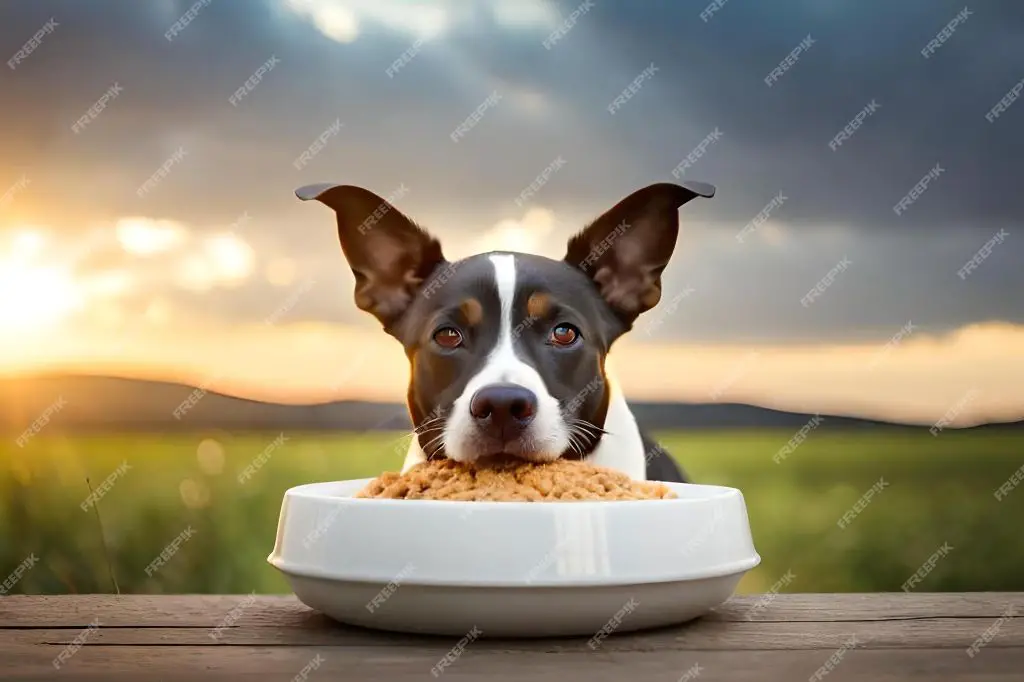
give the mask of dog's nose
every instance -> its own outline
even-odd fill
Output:
[[[516,384],[500,383],[482,387],[472,396],[469,407],[471,415],[485,428],[496,437],[508,440],[518,437],[529,423],[533,420],[537,406],[537,397],[531,390]]]

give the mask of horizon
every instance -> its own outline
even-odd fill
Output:
[[[140,386],[153,385],[181,388],[182,401],[177,406],[183,410],[182,420],[193,406],[208,395],[233,400],[256,403],[270,407],[297,408],[352,404],[370,405],[389,408],[400,407],[403,416],[407,416],[406,403],[402,400],[362,398],[328,397],[318,401],[279,401],[270,396],[259,397],[244,392],[233,392],[228,388],[138,376],[91,373],[50,373],[36,374],[0,374],[0,388],[4,388],[4,383],[57,383],[69,381],[113,381]],[[760,412],[813,418],[815,430],[826,420],[840,420],[885,426],[918,428],[927,426],[937,431],[965,429],[989,426],[993,427],[1024,425],[1024,419],[964,419],[962,406],[977,396],[969,394],[961,398],[961,404],[953,407],[937,421],[889,419],[855,411],[845,412],[806,412],[750,402],[685,401],[668,399],[642,400],[626,399],[632,405],[695,408],[749,409]],[[54,401],[61,412],[67,403],[64,393],[60,393]],[[772,424],[757,424],[751,422],[747,425],[773,429]],[[354,430],[350,427],[337,426],[338,431]],[[167,414],[179,419],[173,410]],[[375,424],[370,430],[378,429],[382,424]],[[0,404],[5,397],[0,393]],[[703,428],[692,424],[690,428]],[[832,421],[827,427],[835,427]]]

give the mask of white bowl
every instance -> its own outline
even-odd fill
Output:
[[[532,502],[472,502],[352,498],[370,479],[301,485],[285,492],[274,551],[267,560],[285,575],[299,600],[341,622],[382,630],[460,636],[522,636],[593,635],[602,629],[628,631],[683,622],[698,617],[729,598],[743,574],[760,563],[752,542],[745,504],[740,490],[717,486],[669,483],[679,499],[632,501]]]

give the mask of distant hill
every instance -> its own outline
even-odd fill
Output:
[[[237,398],[208,391],[177,417],[174,411],[198,389],[183,384],[108,377],[73,376],[49,376],[33,378],[0,379],[0,431],[20,433],[49,408],[52,418],[46,428],[51,432],[122,431],[187,432],[196,430],[343,431],[403,430],[411,428],[404,405],[361,401],[345,401],[308,405],[275,404]],[[630,404],[643,428],[653,430],[682,429],[802,428],[813,416],[741,404],[706,404],[635,402]],[[824,416],[820,429],[885,428],[917,429],[926,427],[854,418]],[[1024,428],[1024,422],[991,426],[1003,428]]]

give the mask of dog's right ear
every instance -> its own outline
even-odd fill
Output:
[[[421,285],[438,266],[445,263],[440,243],[384,199],[366,189],[348,185],[318,184],[301,187],[294,193],[302,200],[316,199],[336,212],[339,238],[343,252],[355,276],[355,300],[357,307],[374,315],[387,331],[406,310]]]

